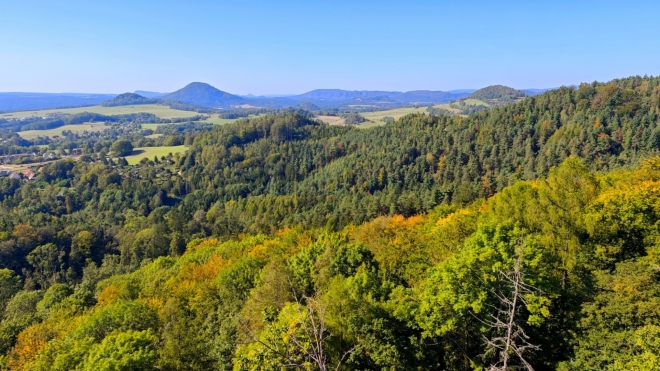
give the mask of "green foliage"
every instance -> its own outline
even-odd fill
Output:
[[[76,339],[92,338],[99,342],[111,333],[117,331],[129,331],[127,330],[141,331],[151,329],[157,329],[159,326],[158,318],[153,309],[144,304],[134,301],[120,301],[112,305],[101,308],[93,313],[73,332],[71,336]]]
[[[21,279],[10,270],[5,268],[0,269],[0,313],[4,312],[6,306],[11,297],[21,289]]]
[[[344,119],[345,124],[352,125],[356,125],[363,122],[367,121],[367,119],[357,113],[353,112],[351,112],[343,115],[342,116]]]
[[[130,155],[133,150],[133,146],[131,142],[127,140],[116,140],[109,149],[116,155],[114,156],[122,157]]]
[[[583,316],[579,327],[585,333],[576,340],[575,356],[573,360],[562,365],[562,369],[601,370],[606,369],[618,370],[653,369],[644,367],[636,368],[631,366],[637,362],[655,362],[652,367],[658,367],[657,358],[659,354],[657,348],[652,348],[653,344],[640,341],[640,335],[648,331],[652,334],[660,324],[660,285],[655,263],[646,258],[618,263],[614,272],[600,271],[596,273],[597,285],[602,288],[592,301],[585,303],[582,310]],[[638,358],[642,353],[646,353],[643,360]],[[656,361],[648,359],[652,355]],[[646,341],[652,341],[649,337]]]
[[[156,366],[157,357],[155,344],[158,339],[150,330],[145,331],[129,331],[120,333],[106,337],[102,342],[91,347],[87,356],[81,368],[82,371],[141,371],[156,370]]]
[[[64,284],[54,284],[47,290],[45,292],[42,299],[37,303],[36,308],[37,312],[44,314],[48,312],[52,307],[61,302],[66,298],[73,294],[73,290],[68,286]]]
[[[656,367],[657,348],[653,338],[658,330],[658,277],[655,269],[660,258],[660,159],[643,160],[657,153],[660,78],[635,78],[563,88],[465,117],[411,115],[385,126],[368,130],[324,125],[296,111],[245,119],[201,133],[180,134],[191,147],[186,154],[163,154],[130,168],[107,160],[112,141],[89,141],[84,149],[107,164],[67,160],[44,165],[35,181],[23,182],[0,178],[0,297],[5,307],[0,325],[0,355],[5,368],[20,370],[83,370],[97,363],[112,369],[150,368],[177,370],[281,369],[287,360],[308,369],[338,366],[342,369],[435,370],[487,368],[498,365],[506,352],[495,346],[508,335],[492,321],[503,318],[525,332],[532,347],[523,355],[535,369],[643,369]],[[506,313],[511,297],[521,304]],[[323,324],[323,331],[310,330],[311,323]],[[513,366],[523,365],[522,357],[512,357]]]

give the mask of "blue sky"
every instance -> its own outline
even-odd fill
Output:
[[[446,90],[503,84],[519,88],[542,88],[635,75],[660,75],[660,27],[656,19],[660,11],[660,2],[588,1],[370,1],[251,1],[66,1],[7,0],[0,3],[0,91],[116,93],[136,90],[173,91],[192,81],[207,82],[222,90],[240,94],[300,93],[318,88],[337,88],[353,90]]]

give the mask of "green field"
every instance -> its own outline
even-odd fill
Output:
[[[179,146],[171,146],[153,147],[149,147],[135,148],[132,155],[125,157],[129,164],[133,165],[138,163],[145,157],[151,160],[156,156],[159,158],[163,156],[166,156],[170,153],[174,154],[179,153],[185,152],[188,147],[181,145]]]
[[[172,109],[166,106],[151,104],[146,105],[137,105],[110,107],[94,106],[64,109],[56,109],[33,111],[25,111],[0,114],[0,118],[23,118],[35,116],[46,116],[53,113],[74,114],[84,112],[89,112],[107,115],[114,115],[134,113],[144,112],[153,114],[160,118],[167,118],[190,117],[201,115],[195,112]]]
[[[476,105],[489,106],[489,104],[481,100],[477,99],[465,99],[464,102],[468,105]]]
[[[375,123],[384,124],[384,122],[382,122],[382,118],[387,116],[392,117],[396,120],[406,115],[414,113],[425,113],[427,108],[428,107],[421,107],[417,108],[411,107],[403,107],[405,108],[400,108],[382,111],[359,113],[364,117],[370,121]],[[361,126],[370,124],[366,122],[359,125]]]
[[[218,125],[222,125],[233,122],[234,122],[240,119],[225,119],[221,118],[216,114],[212,114],[207,120],[201,121],[199,122],[206,123],[214,124]]]
[[[158,126],[163,125],[168,125],[166,124],[141,124],[142,129],[150,129],[154,131],[155,132]]]
[[[66,125],[57,128],[45,130],[33,130],[18,132],[21,137],[27,140],[31,140],[36,138],[40,136],[45,137],[61,136],[63,130],[69,130],[75,133],[81,133],[85,131],[95,132],[102,131],[106,128],[105,124],[101,123],[84,123],[86,124]]]

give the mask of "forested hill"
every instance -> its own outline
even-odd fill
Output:
[[[101,103],[101,106],[108,107],[121,106],[130,105],[151,104],[155,104],[161,102],[156,99],[147,98],[143,96],[133,93],[125,93],[119,95],[112,99]]]
[[[148,219],[131,213],[121,235],[120,256],[112,253],[111,235],[83,230],[72,236],[70,258],[57,250],[79,226],[68,222],[51,242],[37,247],[27,258],[37,269],[26,279],[7,269],[0,269],[0,353],[0,365],[11,371],[130,370],[277,370],[292,367],[309,370],[336,368],[340,370],[471,370],[503,365],[528,365],[536,370],[657,370],[660,329],[660,284],[657,273],[660,196],[660,159],[653,159],[634,171],[623,171],[600,175],[591,173],[580,160],[572,158],[553,170],[546,179],[519,182],[486,201],[479,201],[463,209],[443,204],[424,216],[385,216],[337,232],[296,227],[283,229],[272,235],[246,235],[224,242],[216,238],[194,239],[180,250],[130,268],[124,264],[137,254],[154,254],[164,236],[163,218],[171,228],[187,221],[158,207]],[[2,237],[3,248],[14,239],[23,247],[48,237],[44,229],[21,224]],[[66,270],[66,261],[88,259],[82,279],[75,278],[75,269]],[[120,188],[111,182],[100,202],[109,203],[108,191],[120,198]],[[106,245],[108,254],[99,267],[91,259]],[[22,285],[36,278],[42,289],[19,290]],[[89,179],[79,187],[85,192],[91,192]],[[198,224],[204,216],[189,220]]]
[[[135,165],[107,158],[103,147],[85,146],[80,161],[70,159],[43,165],[31,182],[0,176],[0,369],[21,371],[123,369],[150,370],[272,370],[291,365],[316,371],[343,363],[341,370],[466,370],[499,366],[515,350],[501,351],[507,333],[530,336],[509,338],[536,370],[643,370],[657,368],[660,351],[653,340],[660,336],[660,285],[657,274],[660,219],[660,139],[660,78],[630,78],[555,90],[466,117],[411,115],[384,126],[368,130],[326,125],[299,111],[244,119],[196,135],[186,155],[171,154]],[[514,297],[521,299],[515,310],[507,306]],[[515,355],[508,364],[525,364]]]
[[[493,85],[478,90],[473,93],[470,98],[482,100],[490,102],[508,103],[527,96],[525,92],[501,85]]]
[[[271,228],[300,223],[307,226],[342,225],[367,221],[378,215],[400,213],[411,216],[441,203],[465,204],[479,197],[487,197],[520,179],[534,179],[547,173],[548,169],[572,155],[583,158],[593,170],[606,170],[637,164],[638,160],[656,153],[660,144],[660,129],[658,121],[660,79],[635,77],[604,84],[584,84],[579,89],[562,88],[464,118],[454,117],[407,116],[392,124],[368,130],[310,125],[295,116],[252,119],[221,127],[198,137],[190,151],[181,158],[182,170],[194,189],[204,190],[202,209],[216,202],[211,220],[238,230],[261,231],[272,221]],[[276,131],[260,128],[269,119]],[[272,124],[273,120],[288,123]]]

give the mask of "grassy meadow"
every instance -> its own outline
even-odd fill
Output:
[[[57,128],[44,130],[33,130],[18,132],[21,137],[27,140],[31,140],[36,138],[40,136],[45,137],[61,136],[63,130],[69,130],[75,133],[81,133],[85,131],[91,132],[102,131],[106,128],[105,123],[85,123],[83,124],[69,125],[65,125]]]
[[[31,111],[23,111],[0,114],[0,118],[25,118],[35,116],[44,116],[55,113],[70,114],[75,114],[83,112],[89,112],[107,115],[116,115],[142,112],[151,113],[160,118],[168,118],[191,117],[199,115],[197,112],[178,110],[165,106],[153,104],[137,105],[111,107],[93,106],[64,109],[55,109]]]
[[[375,123],[383,124],[385,123],[381,120],[385,117],[392,117],[396,120],[406,115],[414,113],[425,113],[427,108],[426,106],[417,108],[413,107],[409,107],[399,108],[383,111],[369,112],[360,113],[360,115],[364,117],[368,120]],[[360,124],[361,125],[369,124],[367,122]]]
[[[317,116],[315,117],[326,123],[332,125],[344,125],[346,121],[342,118],[337,116],[326,116],[320,115],[322,116]]]
[[[170,153],[174,154],[179,153],[185,152],[188,147],[181,145],[179,146],[172,146],[150,147],[135,148],[133,152],[130,156],[125,157],[129,164],[133,165],[138,163],[145,157],[151,160],[156,156],[159,158],[163,156],[166,156]]]

